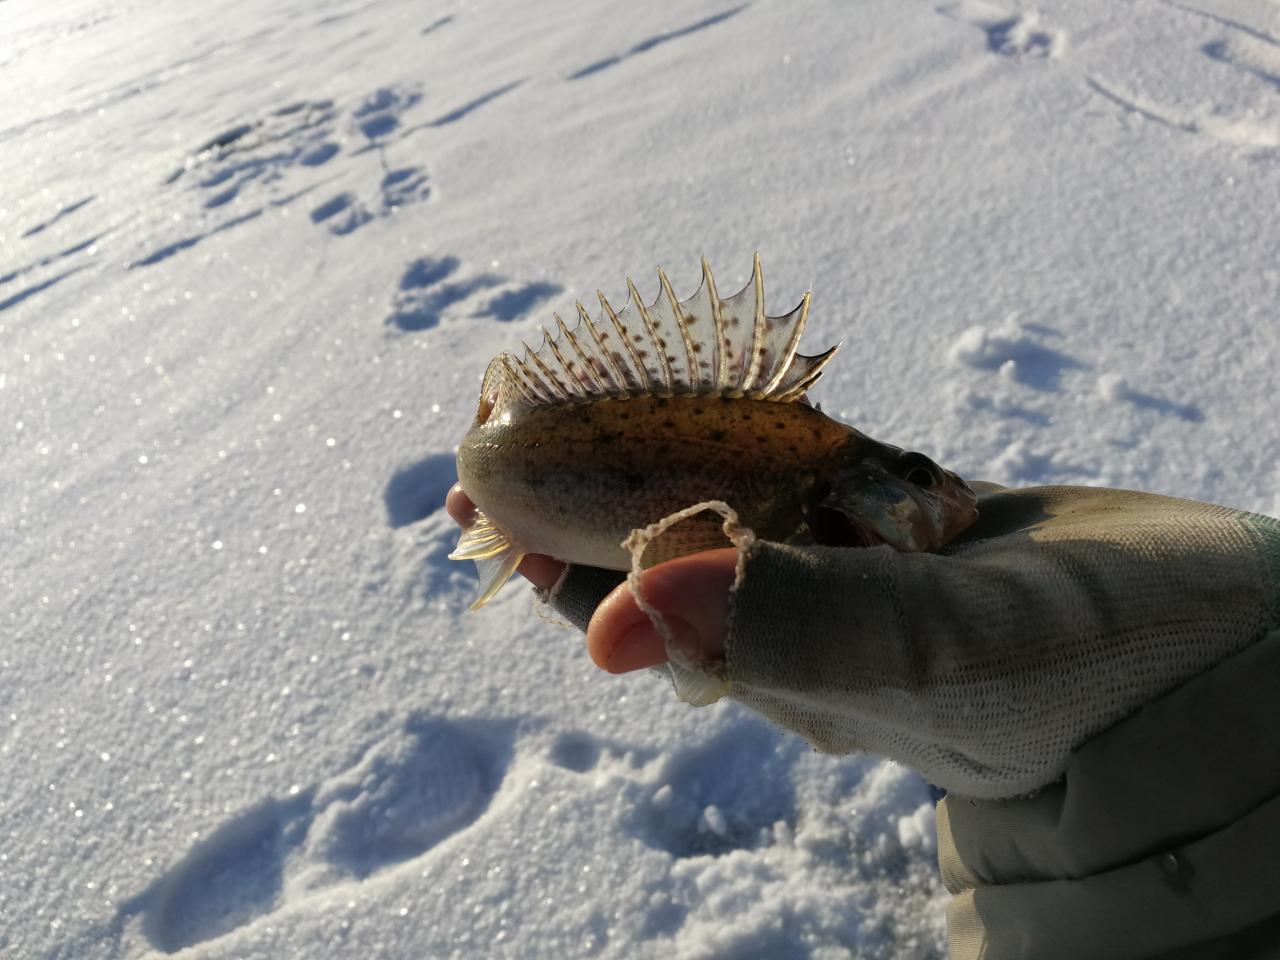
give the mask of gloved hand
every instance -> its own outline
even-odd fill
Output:
[[[977,524],[939,554],[898,553],[889,548],[793,547],[757,541],[747,553],[742,583],[734,589],[735,549],[684,556],[644,572],[644,598],[663,614],[682,653],[728,681],[731,696],[806,738],[818,749],[841,754],[861,749],[902,761],[953,792],[980,799],[1028,794],[1057,778],[1078,745],[1150,701],[1254,641],[1275,625],[1279,534],[1275,522],[1214,506],[1152,495],[1092,488],[1049,487],[1010,492],[988,487]],[[522,570],[572,622],[585,627],[594,662],[613,673],[661,664],[668,652],[617,572],[565,567],[547,558],[527,558]],[[457,490],[450,495],[450,512],[463,524],[469,519],[469,501]]]

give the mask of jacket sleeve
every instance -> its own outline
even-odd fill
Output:
[[[1080,743],[1261,636],[1274,587],[1259,568],[1250,538],[1226,524],[1210,537],[1156,537],[1141,528],[1105,541],[1067,535],[1045,541],[1021,533],[970,543],[948,554],[908,554],[889,549],[797,548],[762,542],[753,545],[733,599],[725,668],[734,698],[804,736],[819,750],[840,753],[865,750],[898,760],[960,795],[989,798],[1027,794],[1057,778]]]

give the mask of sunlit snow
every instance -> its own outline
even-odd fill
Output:
[[[1280,513],[1280,295],[1280,15],[1264,0],[1098,3],[705,0],[663,2],[6,0],[0,4],[0,820],[0,956],[100,960],[177,952],[195,958],[940,958],[945,895],[937,878],[930,788],[909,771],[865,757],[827,758],[733,705],[691,710],[653,676],[610,677],[593,668],[577,635],[542,622],[517,585],[473,615],[474,572],[446,559],[457,533],[441,508],[486,362],[599,288],[621,304],[628,274],[652,297],[657,264],[687,296],[707,255],[725,291],[741,287],[759,250],[772,313],[814,292],[808,352],[844,341],[815,399],[875,438],[922,450],[964,475],[1020,484],[1064,482],[1129,486]]]

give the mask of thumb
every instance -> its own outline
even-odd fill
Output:
[[[730,590],[734,582],[738,554],[735,548],[723,548],[680,557],[653,567],[642,574],[641,589],[645,601],[660,612],[672,633],[674,643],[695,659],[717,659],[723,656]],[[622,673],[667,662],[666,644],[624,581],[599,605],[590,622],[587,634],[589,652],[595,664],[610,673]]]

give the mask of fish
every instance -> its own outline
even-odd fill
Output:
[[[481,580],[474,610],[491,600],[527,554],[544,554],[568,563],[624,571],[728,544],[725,508],[756,538],[791,543],[935,552],[977,520],[976,494],[965,481],[921,453],[880,442],[822,412],[807,396],[840,345],[812,357],[797,353],[811,304],[811,292],[784,316],[765,314],[762,268],[756,254],[750,281],[737,294],[722,300],[705,257],[700,288],[690,299],[678,300],[664,271],[658,270],[660,294],[648,305],[628,277],[628,303],[619,313],[599,291],[600,313],[593,319],[579,300],[573,330],[555,313],[556,333],[544,328],[540,347],[494,357],[483,376],[476,418],[457,449],[457,477],[478,511],[449,558],[475,561]],[[658,535],[644,538],[643,557],[638,556],[632,532],[651,526]]]

